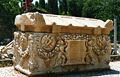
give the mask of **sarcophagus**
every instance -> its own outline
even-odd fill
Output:
[[[67,16],[37,13],[38,12],[35,13],[26,13],[21,15],[17,15],[15,20],[15,24],[19,30],[20,31],[15,32],[14,35],[14,59],[13,57],[14,65],[15,69],[16,69],[28,75],[32,75],[50,73],[57,73],[75,71],[86,71],[96,69],[109,69],[110,55],[111,51],[111,47],[110,40],[108,35],[113,28],[113,23],[110,19],[105,22],[101,20],[95,19],[77,17]]]

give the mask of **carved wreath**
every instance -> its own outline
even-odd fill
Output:
[[[60,57],[56,57],[59,58],[61,57],[59,56],[64,56],[66,58],[64,53],[65,53],[66,44],[64,40],[57,37],[56,35],[52,34],[43,34],[40,38],[40,36],[37,37],[39,38],[35,40],[39,40],[36,42],[36,47],[38,48],[36,48],[38,53],[39,53],[40,58],[45,59],[50,59],[56,56],[58,56]],[[38,47],[37,45],[38,43]],[[61,52],[61,55],[60,54]]]

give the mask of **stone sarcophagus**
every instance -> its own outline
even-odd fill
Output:
[[[43,14],[35,12],[36,13],[26,13],[21,15],[17,15],[15,20],[15,24],[19,30],[20,31],[14,32],[14,56],[13,60],[15,69],[16,69],[28,75],[32,75],[50,73],[68,72],[71,71],[84,71],[96,69],[109,69],[110,55],[111,51],[111,47],[110,40],[108,35],[113,28],[113,23],[110,19],[105,22],[101,20],[95,19],[76,17],[47,14]]]

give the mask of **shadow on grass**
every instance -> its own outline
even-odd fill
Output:
[[[109,69],[110,70],[98,70],[94,71],[96,70],[93,71],[81,72],[73,72],[65,73],[61,73],[57,74],[53,73],[41,75],[31,76],[34,77],[87,77],[96,76],[107,75],[111,75],[111,77],[112,77],[112,75],[116,74],[120,74],[120,71],[113,70]]]

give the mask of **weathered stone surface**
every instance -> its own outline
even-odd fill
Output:
[[[1,46],[0,49],[0,59],[12,59],[13,55],[13,41],[12,41],[5,46]]]
[[[80,33],[95,34],[109,34],[109,33],[113,28],[113,22],[110,20],[108,20],[105,22],[101,20],[96,19],[84,18],[79,17],[65,16],[56,15],[48,14],[41,14],[37,12],[35,13],[28,13],[20,15],[17,15],[15,20],[15,24],[18,28],[19,30],[24,31],[42,32],[47,32],[51,33],[51,32],[55,33],[56,31],[60,33]],[[60,28],[57,28],[58,27]]]
[[[101,20],[74,17],[64,16],[54,15],[35,13],[28,13],[26,14],[18,15],[15,20],[15,24],[18,28],[20,31],[14,33],[14,57],[13,59],[14,63],[14,67],[18,70],[28,75],[40,74],[52,72],[64,72],[77,70],[79,71],[83,71],[97,69],[109,69],[110,55],[111,51],[111,47],[110,40],[108,35],[109,33],[112,29],[112,21],[110,20],[104,22]]]
[[[14,42],[15,46],[14,44],[14,63],[15,68],[29,75],[33,74],[37,74],[51,72],[57,72],[55,71],[64,72],[69,67],[66,67],[71,65],[71,67],[69,69],[75,70],[73,66],[78,65],[78,69],[79,68],[83,70],[86,70],[98,68],[109,68],[108,64],[110,60],[110,56],[111,50],[110,46],[109,37],[106,35],[101,35],[97,36],[78,34],[64,34],[66,33],[60,34],[42,33],[34,33],[28,32],[24,33],[20,32],[16,32],[16,34],[20,35],[20,37],[19,39],[15,38],[14,40],[19,40]],[[64,70],[60,70],[62,69],[62,66],[64,66]],[[89,66],[86,66],[87,65]]]

